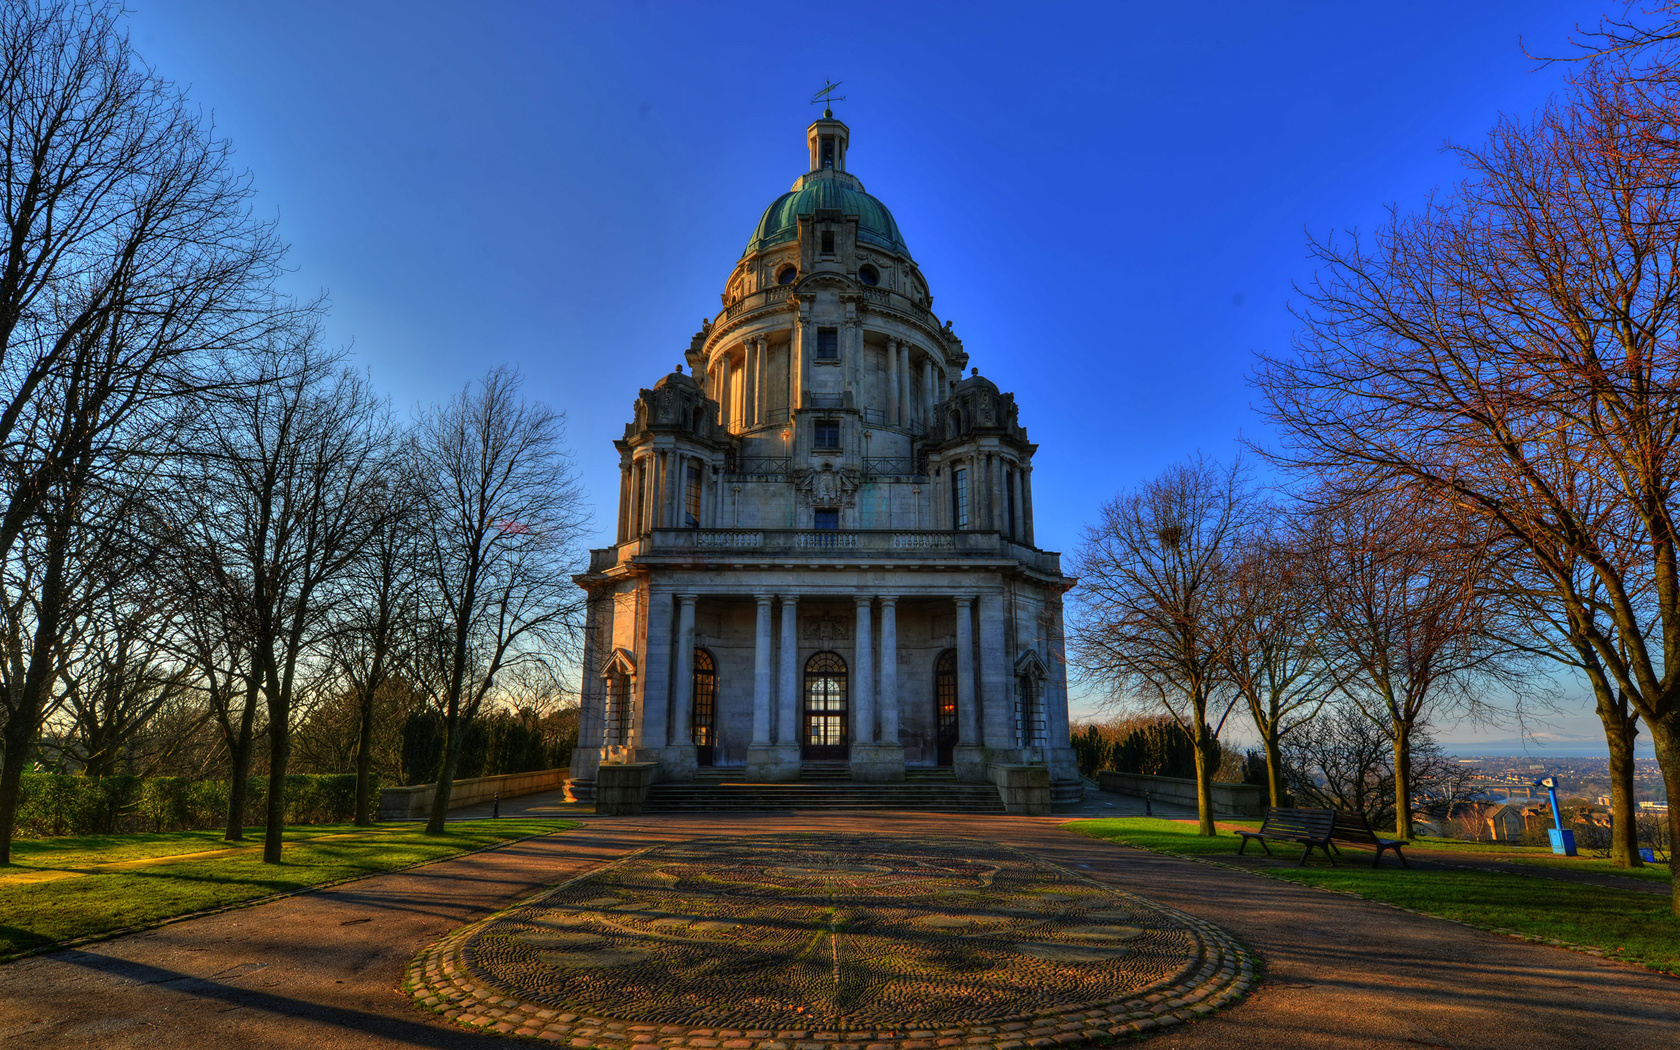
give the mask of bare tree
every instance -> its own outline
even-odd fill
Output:
[[[1201,834],[1213,835],[1212,782],[1219,761],[1217,735],[1234,702],[1224,671],[1233,639],[1228,584],[1258,506],[1240,463],[1226,468],[1198,456],[1102,507],[1100,522],[1087,528],[1074,560],[1081,583],[1079,612],[1074,629],[1073,661],[1079,673],[1121,703],[1162,703],[1195,745]]]
[[[333,659],[354,693],[359,720],[353,760],[356,774],[355,824],[371,827],[374,817],[372,796],[376,705],[388,682],[412,665],[421,628],[418,604],[421,564],[420,494],[413,482],[412,456],[395,458],[385,469],[386,484],[375,496],[381,503],[379,521],[361,557],[350,569],[346,597],[330,640]]]
[[[443,763],[426,831],[443,834],[463,731],[503,676],[525,679],[541,668],[556,673],[582,627],[583,595],[569,579],[578,566],[587,514],[572,463],[563,447],[562,417],[521,397],[518,376],[497,368],[480,383],[423,416],[415,430],[416,474],[424,496],[422,553],[425,577],[421,598],[432,611],[433,628],[421,662],[431,672],[420,678],[444,716]]]
[[[1325,701],[1337,692],[1345,674],[1343,654],[1334,646],[1320,603],[1324,592],[1316,579],[1303,536],[1290,534],[1289,525],[1257,529],[1239,551],[1226,582],[1230,643],[1225,649],[1224,671],[1234,689],[1246,703],[1262,744],[1267,766],[1268,793],[1271,806],[1285,806],[1286,787],[1279,742],[1318,714]],[[1274,507],[1267,516],[1275,520],[1288,512]]]
[[[1296,355],[1264,362],[1259,380],[1293,463],[1402,479],[1484,521],[1490,534],[1511,538],[1589,644],[1598,663],[1648,728],[1671,797],[1680,797],[1680,568],[1674,486],[1680,455],[1680,347],[1671,336],[1680,308],[1680,152],[1669,148],[1680,116],[1680,83],[1645,81],[1633,87],[1628,67],[1601,58],[1532,123],[1503,122],[1481,149],[1463,151],[1469,181],[1416,216],[1395,215],[1370,245],[1327,243],[1317,249],[1326,271],[1310,290]],[[1584,495],[1570,480],[1582,462],[1604,483]],[[1581,590],[1582,567],[1597,590]],[[1680,831],[1680,806],[1669,817]]]
[[[33,618],[28,669],[8,692],[3,754],[0,758],[0,864],[8,861],[20,780],[46,709],[67,583],[61,559],[68,558],[85,488],[178,410],[181,396],[221,382],[207,360],[267,323],[261,307],[280,254],[271,229],[250,219],[248,183],[230,170],[227,152],[175,89],[137,61],[117,27],[118,5],[6,1],[0,11],[0,108],[7,132],[0,140],[0,213],[7,250],[0,262],[0,560],[9,559],[31,529],[42,537],[41,589],[22,603],[11,594],[6,606]]]
[[[1328,638],[1346,661],[1340,691],[1386,736],[1393,751],[1396,835],[1412,838],[1413,737],[1421,725],[1461,715],[1486,715],[1479,687],[1490,681],[1515,684],[1505,660],[1510,650],[1496,638],[1494,604],[1483,588],[1487,550],[1472,521],[1443,514],[1415,493],[1390,488],[1373,493],[1337,493],[1317,511],[1309,552]]]

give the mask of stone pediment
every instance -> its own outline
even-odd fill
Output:
[[[634,655],[627,649],[620,647],[616,647],[605,663],[601,673],[601,678],[609,678],[617,676],[634,677],[637,671]]]
[[[1024,675],[1042,680],[1049,677],[1048,667],[1036,651],[1029,649],[1022,653],[1015,663],[1015,675]]]

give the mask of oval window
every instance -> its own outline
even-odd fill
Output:
[[[781,270],[778,276],[777,281],[779,285],[787,285],[791,284],[796,280],[798,273],[797,269],[791,265]]]
[[[876,286],[879,282],[879,273],[872,265],[865,265],[859,268],[858,275],[859,279],[864,285],[871,286]]]

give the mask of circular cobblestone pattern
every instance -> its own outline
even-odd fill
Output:
[[[896,1050],[1044,1048],[1109,1039],[1182,1022],[1234,1001],[1253,980],[1253,963],[1242,948],[1211,924],[1100,884],[1019,850],[974,841],[802,833],[703,840],[643,850],[442,940],[412,962],[406,987],[420,1003],[462,1024],[585,1048],[696,1047],[706,1050]]]

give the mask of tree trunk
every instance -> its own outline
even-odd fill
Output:
[[[1598,712],[1603,724],[1609,749],[1609,774],[1612,817],[1611,840],[1613,866],[1632,868],[1645,866],[1638,853],[1636,811],[1634,800],[1634,749],[1637,732],[1637,716],[1629,711],[1625,696],[1618,694],[1613,697],[1600,690],[1598,697]]]
[[[1666,795],[1670,802],[1667,815],[1669,838],[1669,868],[1674,877],[1670,911],[1680,918],[1680,848],[1680,806],[1674,803],[1680,799],[1680,709],[1674,709],[1662,720],[1646,723],[1652,737],[1657,759],[1664,780]]]
[[[227,820],[224,841],[242,842],[245,819],[245,803],[248,790],[253,739],[254,717],[258,693],[257,670],[253,656],[253,666],[247,684],[245,702],[236,738],[229,741],[230,773]]]
[[[373,728],[374,688],[370,684],[364,688],[360,705],[361,720],[355,760],[356,778],[354,823],[361,828],[373,826],[372,801],[372,778],[371,773]]]
[[[7,722],[3,735],[3,755],[0,759],[0,866],[10,865],[10,849],[20,801],[22,771],[29,758],[34,736],[34,732],[16,732],[13,727],[23,728],[24,722],[15,712]]]
[[[446,716],[444,753],[434,793],[434,797],[425,833],[434,835],[443,834],[456,767],[459,748],[459,714],[458,705],[452,703]]]
[[[31,756],[46,708],[46,694],[52,683],[59,623],[63,610],[65,565],[68,554],[68,535],[60,533],[51,544],[47,570],[43,578],[30,657],[19,692],[14,696],[4,730],[3,764],[0,768],[0,866],[11,864],[10,855],[21,791],[21,774]]]
[[[1198,834],[1211,837],[1217,834],[1214,822],[1212,784],[1212,779],[1218,770],[1213,765],[1211,752],[1216,743],[1201,710],[1194,712],[1196,717],[1194,742],[1199,828]]]
[[[1282,807],[1286,805],[1283,783],[1283,774],[1279,736],[1275,727],[1264,733],[1262,741],[1267,765],[1267,771],[1269,804],[1273,807]]]
[[[1395,834],[1397,839],[1410,840],[1415,838],[1410,799],[1411,765],[1410,742],[1411,725],[1397,722],[1393,726],[1392,740],[1394,757],[1395,819]]]
[[[288,705],[277,684],[271,684],[271,696],[268,704],[269,718],[270,758],[268,779],[267,822],[264,831],[263,861],[268,864],[281,864],[285,821],[285,784],[290,742]]]

